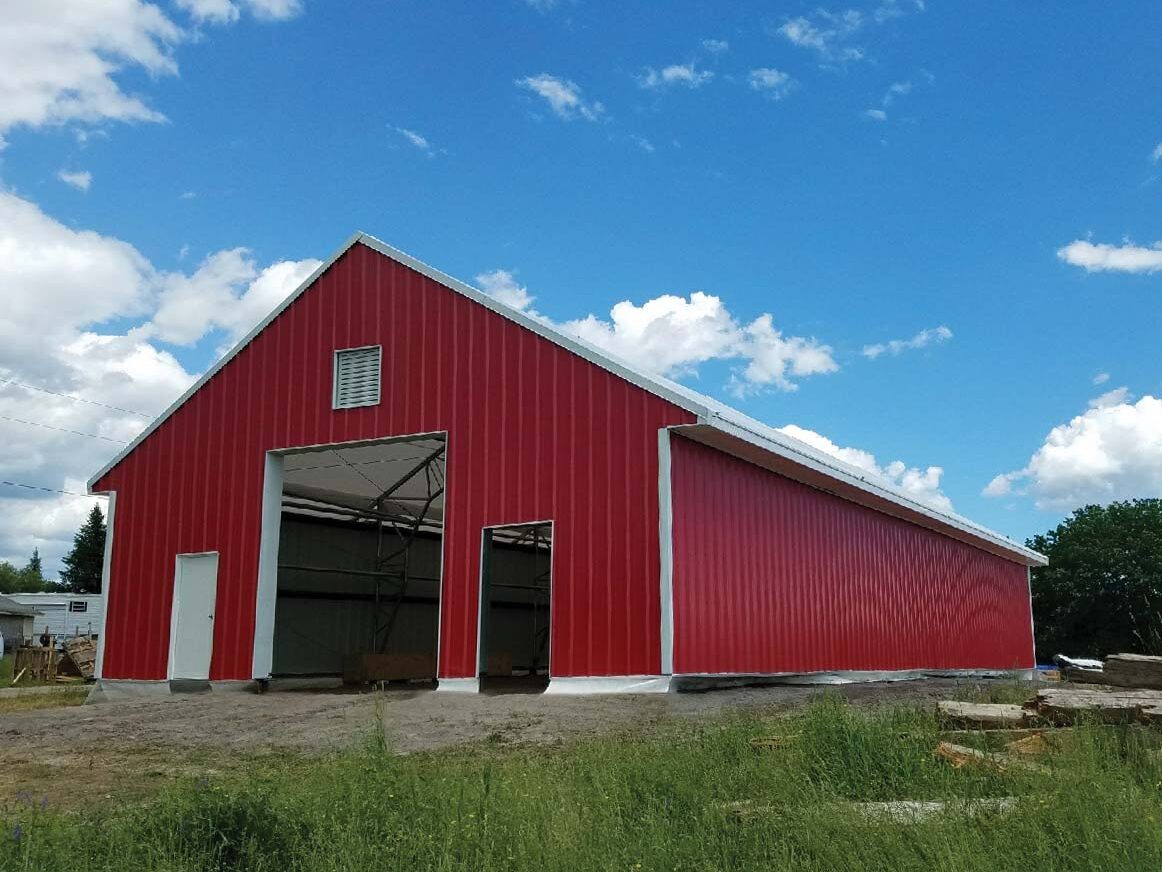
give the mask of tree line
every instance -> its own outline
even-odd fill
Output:
[[[39,550],[35,548],[25,567],[18,567],[7,561],[0,561],[0,594],[12,593],[63,592],[78,594],[100,594],[106,532],[105,518],[99,506],[94,505],[87,519],[75,536],[71,550],[62,560],[63,567],[58,579],[49,579],[44,574]]]

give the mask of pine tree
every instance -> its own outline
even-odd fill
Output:
[[[61,560],[65,567],[60,574],[62,582],[68,591],[77,594],[100,593],[106,531],[104,517],[99,507],[95,504],[85,523],[75,536],[72,550]]]
[[[39,554],[39,549],[35,547],[25,570],[29,574],[38,577],[43,578],[42,560]]]

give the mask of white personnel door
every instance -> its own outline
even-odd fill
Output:
[[[171,634],[168,678],[173,679],[208,680],[212,653],[214,614],[216,597],[218,553],[177,555],[171,621]]]

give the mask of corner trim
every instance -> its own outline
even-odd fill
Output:
[[[658,432],[658,490],[660,566],[660,670],[663,675],[671,675],[673,671],[674,637],[673,582],[673,537],[671,455],[670,432],[668,428],[660,428]]]
[[[111,572],[117,492],[112,490],[108,495],[108,501],[106,511],[106,534],[102,565],[101,588],[102,611],[94,670],[94,679],[101,680],[103,672],[109,610],[109,595]]]

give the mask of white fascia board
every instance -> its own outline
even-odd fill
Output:
[[[734,414],[724,415],[715,412],[705,423],[715,429],[784,458],[889,501],[909,510],[950,526],[968,535],[985,541],[1012,554],[1028,565],[1045,566],[1049,560],[1042,554],[954,513],[942,512],[915,500],[899,491],[869,478],[866,472],[819,451],[806,444],[732,410],[726,410]]]

